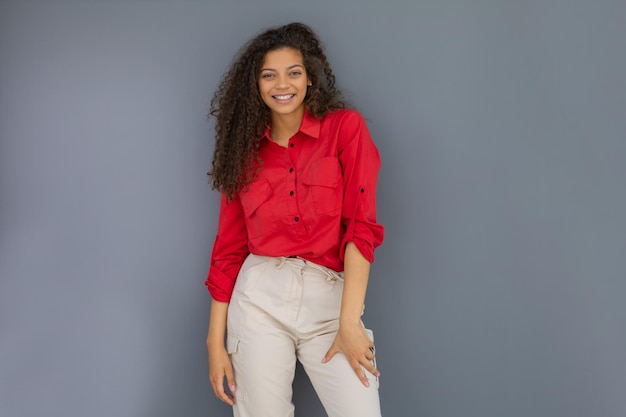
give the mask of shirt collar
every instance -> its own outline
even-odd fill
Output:
[[[305,134],[314,139],[318,139],[320,135],[321,121],[313,116],[306,110],[305,110],[302,122],[299,131]]]
[[[301,132],[310,137],[314,139],[318,139],[320,135],[320,131],[321,121],[312,115],[305,109],[302,121],[298,132]],[[270,139],[270,133],[271,129],[269,125],[263,134],[262,138]]]

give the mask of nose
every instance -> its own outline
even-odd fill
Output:
[[[286,76],[279,76],[277,82],[276,88],[281,89],[287,88],[288,86],[288,80]]]

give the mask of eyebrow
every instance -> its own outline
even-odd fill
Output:
[[[287,70],[294,69],[292,68],[299,67],[304,68],[304,66],[300,64],[295,64],[288,67],[287,66]],[[278,70],[271,68],[263,68],[259,71],[274,71],[276,72]]]

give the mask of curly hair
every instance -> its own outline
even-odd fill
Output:
[[[330,111],[346,107],[341,94],[335,84],[335,79],[318,37],[310,27],[301,23],[292,23],[287,25],[268,29],[259,34],[244,45],[236,56],[233,63],[222,79],[211,101],[209,117],[215,117],[215,136],[216,140],[211,171],[207,173],[211,178],[212,187],[221,191],[230,199],[255,178],[262,164],[259,156],[260,138],[271,121],[269,109],[262,100],[258,87],[258,79],[265,56],[268,52],[284,48],[291,48],[301,52],[306,72],[312,85],[308,88],[304,101],[305,108],[313,117],[320,118]]]

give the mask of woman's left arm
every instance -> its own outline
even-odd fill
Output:
[[[345,231],[340,246],[340,256],[344,263],[344,283],[338,332],[334,341],[322,362],[328,362],[338,351],[344,354],[357,376],[365,386],[369,386],[364,369],[376,376],[380,373],[373,364],[374,356],[373,344],[366,332],[361,320],[368,282],[371,263],[374,259],[374,249],[383,242],[384,228],[376,222],[376,188],[379,168],[381,164],[379,154],[363,118],[356,111],[345,111],[338,136],[339,158],[341,164],[344,187],[342,222]]]
[[[338,332],[332,345],[323,359],[323,364],[329,361],[338,351],[344,354],[357,376],[367,388],[369,384],[363,368],[378,377],[380,373],[372,364],[374,357],[373,344],[367,335],[361,321],[361,315],[363,310],[370,270],[370,263],[361,253],[353,242],[347,242],[344,258],[344,283]]]

